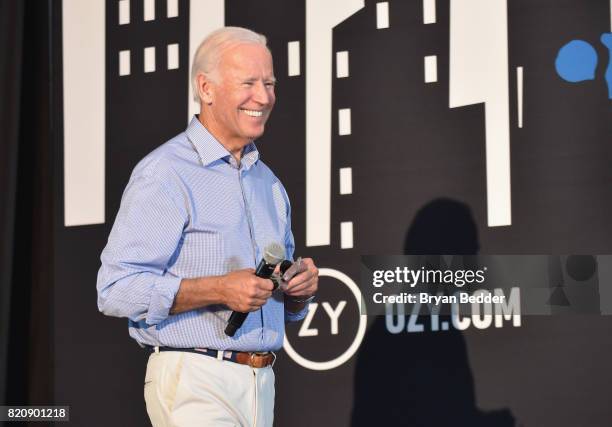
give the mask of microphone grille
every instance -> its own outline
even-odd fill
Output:
[[[285,251],[284,247],[277,243],[272,243],[265,247],[263,256],[264,260],[269,264],[277,264],[284,260],[285,256]]]

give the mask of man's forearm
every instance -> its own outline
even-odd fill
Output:
[[[228,276],[212,276],[189,279],[181,279],[180,286],[170,310],[170,314],[176,314],[196,309],[214,304],[228,304]],[[307,302],[300,302],[294,297],[284,295],[285,307],[289,312],[296,313],[300,312],[307,304]]]
[[[214,304],[223,304],[223,297],[221,291],[221,281],[223,276],[212,276],[189,279],[182,279],[172,307],[170,311],[171,314],[176,314]]]

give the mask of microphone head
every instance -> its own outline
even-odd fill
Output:
[[[263,258],[266,263],[270,264],[275,265],[279,263],[285,259],[285,248],[277,243],[272,243],[265,247]]]

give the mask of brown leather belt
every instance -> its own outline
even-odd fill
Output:
[[[155,347],[147,346],[147,348],[150,352],[163,351],[174,351],[189,352],[204,355],[222,360],[232,361],[232,362],[249,366],[253,368],[263,368],[269,366],[273,366],[276,359],[275,353],[271,352],[250,352],[228,351],[215,350],[202,348],[185,348],[163,347]]]
[[[271,352],[260,353],[256,352],[236,352],[235,362],[241,364],[250,366],[254,368],[261,368],[273,365],[276,359],[276,355]]]

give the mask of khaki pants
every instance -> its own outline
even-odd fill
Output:
[[[154,427],[193,427],[198,426],[231,427],[271,427],[273,423],[274,395],[274,374],[271,367],[258,369],[228,361],[218,360],[209,356],[185,352],[168,351],[152,353],[148,361],[144,387],[144,394],[148,414]]]

